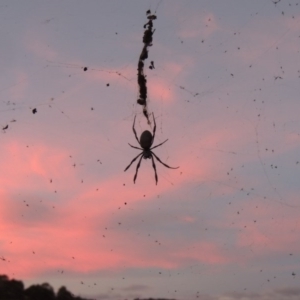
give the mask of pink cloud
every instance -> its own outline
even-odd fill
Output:
[[[201,39],[205,39],[209,37],[217,31],[222,29],[220,27],[218,24],[217,19],[213,13],[212,14],[211,12],[200,15],[197,13],[189,16],[188,20],[184,19],[184,26],[179,30],[178,35],[183,39],[193,39],[197,38]]]
[[[236,222],[235,227],[239,228],[243,228],[245,224],[247,225],[246,229],[240,231],[237,236],[237,247],[246,247],[250,245],[254,250],[256,254],[264,255],[274,253],[284,253],[286,254],[291,252],[300,250],[300,243],[298,237],[298,233],[300,229],[299,214],[297,210],[292,211],[293,208],[286,206],[275,201],[269,200],[271,205],[266,205],[265,200],[262,204],[262,200],[258,199],[253,203],[244,205],[244,210],[248,214]],[[298,195],[289,195],[288,199],[297,199]],[[289,217],[285,218],[285,213],[287,213]],[[258,205],[254,205],[255,202]]]
[[[149,101],[152,102],[158,102],[162,101],[167,103],[172,102],[174,101],[175,97],[175,96],[167,82],[163,80],[160,78],[152,78],[151,83],[149,80],[148,89],[150,97]]]
[[[9,153],[18,160],[16,162],[7,161],[7,166],[14,162],[18,167],[19,179],[14,183],[9,182],[12,189],[19,190],[35,191],[37,187],[32,181],[24,182],[23,178],[28,174],[34,174],[39,178],[47,177],[50,172],[55,176],[57,181],[67,177],[64,188],[72,187],[78,192],[75,197],[64,199],[55,203],[55,209],[45,195],[41,204],[39,197],[26,198],[24,191],[19,199],[15,199],[7,193],[2,193],[1,210],[2,216],[1,229],[6,233],[1,236],[4,243],[2,247],[2,254],[6,260],[5,270],[23,277],[33,276],[47,269],[63,268],[79,272],[85,272],[102,269],[113,268],[152,266],[171,267],[174,263],[163,260],[159,255],[150,260],[142,253],[138,254],[131,244],[132,239],[128,234],[120,233],[115,229],[106,232],[104,228],[111,223],[111,219],[120,206],[127,200],[132,205],[141,200],[141,189],[125,189],[122,193],[114,187],[123,175],[119,173],[118,178],[112,178],[99,184],[87,184],[85,188],[77,188],[75,183],[76,177],[70,175],[68,170],[64,171],[62,167],[66,154],[54,151],[43,146],[35,146],[36,151],[30,151],[24,154],[22,147],[17,143],[8,145]],[[153,196],[158,192],[147,190],[148,198]],[[160,192],[170,187],[161,185]],[[48,190],[45,185],[43,189],[44,193]],[[54,173],[55,169],[60,174]]]
[[[2,168],[5,172],[6,176],[0,179],[1,184],[12,189],[17,188],[22,186],[22,184],[28,188],[28,184],[36,187],[36,180],[31,176],[35,176],[48,182],[51,176],[61,179],[68,177],[71,173],[69,169],[65,167],[63,162],[67,159],[68,155],[66,150],[53,147],[52,148],[43,144],[37,144],[33,147],[26,147],[26,145],[12,139],[9,143],[3,145],[4,148],[1,161]]]
[[[148,89],[148,97],[150,102],[161,103],[162,100],[165,103],[173,103],[177,96],[174,91],[173,87],[172,80],[181,74],[186,64],[192,60],[183,58],[182,57],[183,63],[178,63],[170,60],[169,62],[164,63],[162,67],[161,66],[161,71],[166,75],[164,76],[156,77],[149,73],[147,85]]]
[[[195,244],[190,244],[187,249],[187,250],[176,253],[175,256],[180,259],[181,258],[184,260],[195,260],[199,262],[211,265],[220,265],[225,264],[230,262],[228,256],[224,254],[221,248],[214,243],[210,242],[203,241]]]
[[[246,130],[240,126],[232,126],[234,127],[233,131],[225,128],[210,129],[209,131],[201,131],[201,138],[190,139],[187,144],[182,147],[177,148],[175,154],[173,151],[173,158],[180,167],[179,171],[184,173],[181,180],[189,181],[193,181],[196,177],[198,181],[209,180],[219,181],[223,180],[226,173],[225,171],[221,172],[219,170],[227,170],[235,166],[235,164],[240,164],[240,160],[224,160],[224,153],[230,153],[232,157],[238,158],[239,148],[244,147],[244,146],[240,137],[244,137]],[[206,123],[203,119],[199,128],[208,128],[210,121]],[[220,187],[224,192],[225,189],[232,192],[232,188],[228,186],[224,185]],[[252,156],[243,157],[243,162],[253,160]],[[194,132],[199,132],[197,123],[193,128]],[[187,156],[187,148],[191,152]],[[194,159],[197,153],[198,158]],[[222,166],[219,165],[219,160],[222,164]]]
[[[2,218],[1,229],[6,234],[1,237],[5,242],[2,246],[2,255],[6,258],[5,265],[6,270],[24,278],[28,278],[44,272],[48,270],[63,269],[76,272],[88,272],[106,269],[112,269],[119,270],[123,268],[141,267],[175,268],[192,260],[196,260],[210,264],[218,264],[227,262],[225,257],[214,244],[204,242],[193,246],[188,252],[173,248],[169,242],[165,241],[170,252],[167,254],[164,250],[158,249],[142,237],[139,242],[139,247],[132,247],[132,240],[136,240],[136,236],[129,232],[119,229],[117,224],[112,228],[112,222],[116,222],[114,216],[119,212],[119,207],[126,210],[125,202],[130,203],[130,209],[134,209],[135,203],[139,203],[144,192],[143,186],[136,185],[134,189],[123,189],[121,194],[120,189],[116,189],[116,182],[122,182],[123,173],[98,184],[87,184],[85,188],[78,188],[74,184],[75,178],[66,172],[69,187],[73,187],[79,192],[67,199],[62,199],[61,203],[57,202],[54,209],[46,198],[41,204],[38,199],[30,199],[26,203],[10,198],[8,194],[3,194],[1,205]],[[60,152],[50,160],[45,159],[50,150],[39,146],[40,150],[31,157],[27,157],[29,168],[39,176],[45,176],[52,168],[57,168],[64,156]],[[157,194],[167,192],[171,186],[163,184],[154,189],[147,189],[147,199],[153,199]],[[13,154],[19,154],[19,146],[14,144],[9,147]],[[36,218],[37,213],[44,211],[42,217]],[[149,257],[149,247],[154,248]],[[25,204],[29,202],[29,208]],[[20,163],[23,159],[21,154]]]
[[[235,52],[235,58],[239,57],[244,62],[248,64],[257,64],[258,60],[260,65],[263,63],[264,69],[266,63],[269,71],[273,70],[276,75],[277,65],[273,63],[273,59],[270,63],[269,56],[279,47],[281,56],[287,55],[287,56],[298,51],[298,45],[290,38],[293,34],[298,38],[299,26],[299,22],[296,20],[300,18],[298,15],[295,19],[291,18],[283,18],[282,15],[266,19],[265,18],[257,19],[250,25],[243,29],[243,42],[244,46],[240,50]],[[280,31],[273,30],[275,25]],[[288,74],[285,74],[285,79]]]
[[[11,93],[9,93],[12,100],[11,102],[23,100],[25,96],[29,86],[29,77],[26,72],[20,69],[16,69],[14,72],[15,79],[14,80],[15,84],[14,84],[9,88],[10,92]]]
[[[57,51],[49,46],[49,43],[43,41],[41,37],[39,37],[35,36],[33,32],[28,32],[25,36],[24,40],[25,46],[26,49],[33,53],[40,58],[47,60],[52,60],[57,59],[58,55]]]

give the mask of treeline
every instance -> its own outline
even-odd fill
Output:
[[[63,286],[59,289],[57,293],[55,293],[53,287],[47,283],[32,285],[24,290],[24,285],[22,281],[17,280],[13,279],[11,280],[5,275],[0,275],[0,300],[90,300],[83,298],[75,296]]]

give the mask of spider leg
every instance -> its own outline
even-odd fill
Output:
[[[157,155],[155,155],[151,150],[151,152],[158,161],[166,167],[168,168],[175,169],[180,168],[178,167],[171,167],[161,161]]]
[[[143,157],[142,155],[138,163],[136,168],[136,172],[134,178],[134,184],[135,182],[137,177],[139,166],[140,168],[141,161]]]
[[[129,168],[132,164],[139,156],[143,154],[143,152],[141,153],[133,159],[129,165],[128,165],[124,171],[125,172],[128,168],[129,170]]]
[[[156,128],[156,124],[154,116],[154,113],[152,113],[153,117],[154,125],[153,131],[153,135],[151,145],[153,144],[155,136]]]
[[[163,142],[149,149],[151,150],[160,146],[166,142],[167,140],[168,142],[168,139]]]
[[[153,170],[154,168],[155,176],[156,184],[157,186],[158,178],[156,168],[156,166],[154,160],[153,155],[151,155]]]
[[[135,128],[135,124],[136,116],[135,114],[132,130],[133,129],[134,134],[136,139],[139,145],[141,143],[139,142]]]
[[[129,143],[128,142],[129,146],[131,146],[133,148],[141,150],[142,150],[144,149],[133,146]]]

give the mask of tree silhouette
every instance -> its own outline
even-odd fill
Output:
[[[14,280],[16,279],[9,280],[8,276],[4,275],[0,275],[0,300],[89,300],[84,298],[74,296],[71,292],[70,292],[63,286],[59,289],[56,296],[53,288],[50,284],[46,283],[33,285],[24,290],[24,285],[22,281]]]
[[[33,285],[26,289],[25,292],[26,298],[32,300],[42,300],[40,299],[47,300],[55,300],[55,294],[53,289],[48,283],[44,283],[40,285]]]
[[[14,280],[16,279],[9,280],[8,276],[4,275],[0,275],[0,300],[89,300],[91,299],[82,298],[78,296],[74,296],[65,286],[60,287],[56,295],[53,288],[49,283],[47,283],[32,285],[24,290],[24,285],[22,281]],[[143,299],[137,298],[133,300],[175,300],[173,299],[159,299],[161,298],[153,299],[155,298]]]
[[[23,295],[24,287],[23,282],[15,280],[9,280],[9,278],[5,275],[0,275],[0,300],[23,300],[24,298],[24,293]]]
[[[59,300],[73,300],[74,298],[74,297],[71,292],[70,292],[66,289],[67,288],[63,286],[58,290],[56,299]]]

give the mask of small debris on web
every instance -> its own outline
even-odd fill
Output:
[[[148,57],[148,49],[151,45],[152,47],[153,35],[156,29],[153,29],[153,20],[157,19],[156,15],[152,15],[150,10],[147,10],[146,14],[147,16],[148,22],[144,25],[145,31],[144,30],[143,40],[144,46],[141,52],[138,63],[138,69],[137,79],[139,87],[139,98],[137,99],[137,103],[143,106],[143,113],[146,118],[147,118],[148,124],[150,124],[149,115],[147,107],[147,83],[146,76],[144,72],[144,62]],[[154,70],[154,63],[155,62],[151,61],[149,68]]]

